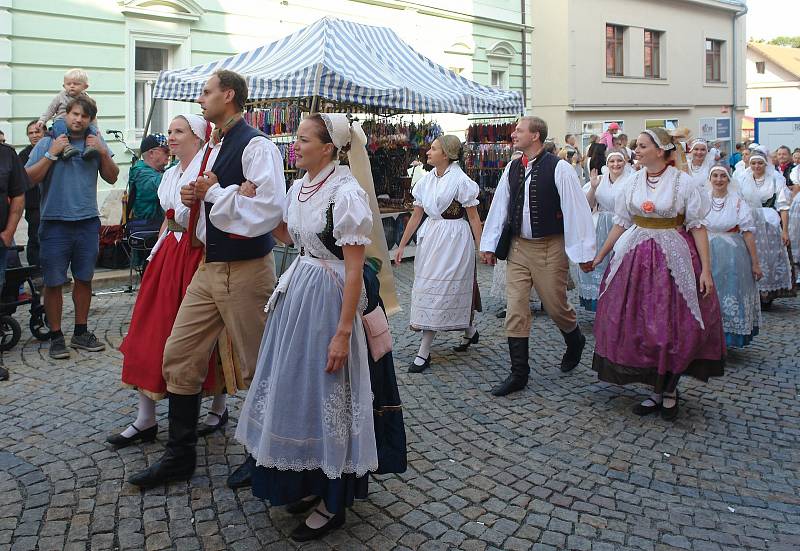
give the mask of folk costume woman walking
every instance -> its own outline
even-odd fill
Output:
[[[180,162],[165,172],[158,190],[161,207],[166,213],[162,234],[152,252],[135,304],[128,333],[120,347],[123,357],[122,383],[139,391],[138,418],[120,434],[110,435],[106,441],[118,447],[124,447],[139,441],[154,441],[158,429],[155,414],[155,402],[166,397],[166,383],[162,374],[162,363],[165,344],[171,332],[177,312],[187,288],[203,256],[203,247],[192,248],[190,236],[184,235],[185,229],[189,226],[190,210],[180,202],[180,187],[194,180],[198,174],[189,168],[207,138],[208,123],[200,115],[178,115],[171,123],[169,129],[169,147]],[[225,382],[216,369],[216,357],[209,359],[211,369],[203,386],[204,393],[215,395],[205,430],[200,429],[206,435],[227,422],[226,398],[223,389]]]
[[[678,145],[664,128],[646,129],[637,140],[637,155],[644,168],[627,180],[616,197],[614,226],[593,264],[598,267],[613,248],[614,254],[603,281],[594,328],[596,343],[593,367],[600,380],[616,384],[639,382],[652,386],[653,394],[633,409],[636,414],[645,415],[661,410],[663,419],[672,420],[678,415],[677,383],[682,375],[690,375],[703,381],[723,374],[725,347],[719,303],[714,287],[706,226],[707,209],[701,191],[684,172],[670,165]]]
[[[607,169],[601,176],[597,170],[593,170],[590,176],[590,182],[583,187],[590,206],[593,210],[593,216],[596,233],[597,251],[603,246],[613,225],[614,201],[616,191],[621,187],[623,179],[634,171],[622,150],[614,149],[606,157]],[[608,258],[592,272],[585,272],[579,269],[574,263],[571,265],[573,278],[577,283],[581,306],[588,311],[595,312],[600,291],[600,284],[609,260]]]
[[[346,508],[352,505],[354,498],[366,498],[369,473],[378,469],[367,344],[360,314],[366,305],[363,283],[365,249],[375,238],[374,214],[367,194],[352,173],[364,173],[338,164],[338,152],[356,139],[349,157],[368,166],[363,132],[343,115],[313,115],[300,123],[295,149],[298,166],[308,172],[290,188],[284,217],[291,237],[301,254],[281,278],[267,306],[269,314],[258,357],[256,372],[240,416],[236,436],[258,464],[253,474],[253,493],[276,506],[289,504],[288,510],[295,514],[313,511],[290,535],[296,542],[315,539],[344,524]]]
[[[730,177],[726,168],[718,165],[711,168],[709,177],[711,209],[706,216],[712,264],[712,273],[721,307],[723,326],[727,347],[744,347],[758,334],[761,320],[761,310],[757,282],[762,276],[754,237],[755,225],[750,207],[738,194],[729,191]]]
[[[476,247],[481,238],[481,224],[477,211],[479,188],[462,170],[459,164],[462,148],[460,140],[451,134],[435,139],[428,152],[428,163],[434,167],[412,190],[414,197],[414,211],[405,230],[395,255],[395,263],[402,261],[404,247],[419,226],[424,213],[428,216],[417,233],[417,242],[410,322],[412,330],[422,331],[422,341],[416,358],[408,370],[414,373],[422,372],[430,366],[430,348],[437,331],[464,330],[461,344],[453,349],[459,352],[478,342],[479,336],[473,324],[474,312],[481,310],[476,278]]]
[[[769,162],[766,149],[760,146],[750,154],[749,167],[741,176],[738,183],[738,191],[751,207],[755,224],[755,232],[756,247],[764,276],[758,283],[762,305],[767,308],[775,298],[794,296],[791,264],[787,246],[789,242],[789,191],[781,174],[777,173]]]

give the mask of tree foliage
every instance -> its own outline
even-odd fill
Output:
[[[769,41],[769,44],[783,46],[789,46],[795,48],[800,48],[800,36],[779,36]]]

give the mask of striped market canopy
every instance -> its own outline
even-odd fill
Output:
[[[487,87],[464,78],[435,63],[413,49],[388,28],[370,26],[333,18],[323,18],[312,25],[270,44],[214,62],[183,69],[160,72],[154,91],[154,98],[194,102],[200,94],[204,83],[215,70],[224,69],[236,71],[247,78],[251,102],[274,100],[297,100],[308,103],[315,97],[339,104],[358,106],[371,111],[388,112],[483,114],[520,114],[524,111],[522,96],[517,92]]]

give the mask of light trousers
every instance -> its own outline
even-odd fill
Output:
[[[576,312],[567,299],[567,287],[569,276],[569,262],[566,254],[563,235],[554,235],[543,238],[533,239],[513,238],[507,262],[506,285],[507,311],[505,323],[507,337],[528,338],[532,321],[530,305],[530,296],[531,288],[535,289],[544,309],[561,331],[568,333],[574,330],[577,325]]]
[[[248,388],[256,368],[257,357],[266,321],[265,305],[274,289],[276,281],[274,258],[272,252],[264,257],[250,260],[204,263],[199,266],[188,288],[179,310],[164,352],[162,371],[169,393],[187,395],[200,393],[207,374],[209,359],[223,329],[227,331],[240,371],[236,373],[236,386],[240,389]]]

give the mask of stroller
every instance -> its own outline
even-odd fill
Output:
[[[30,316],[29,327],[33,335],[39,340],[44,341],[48,340],[49,334],[44,308],[40,295],[32,279],[40,274],[40,268],[36,266],[8,267],[5,274],[5,283],[0,296],[0,352],[8,351],[20,341],[22,331],[19,322],[12,317],[18,307],[30,304]],[[17,254],[23,250],[24,246],[16,246]]]

